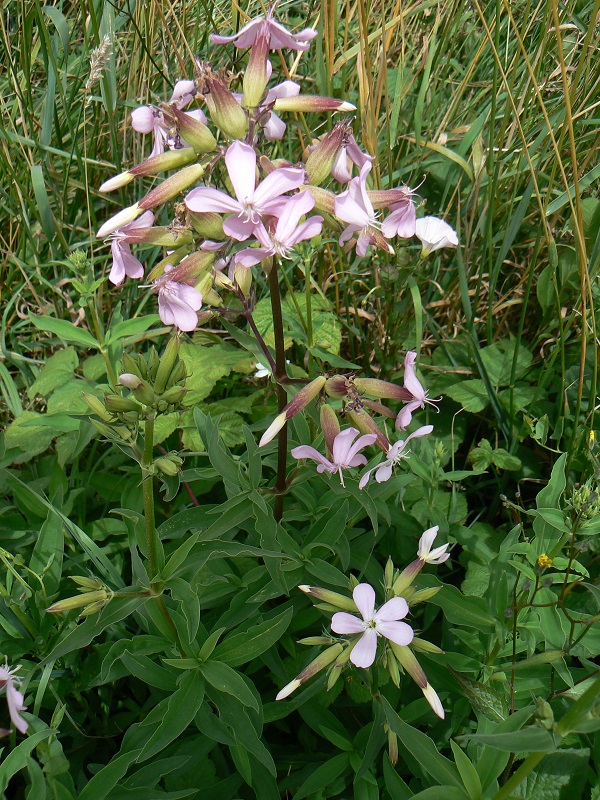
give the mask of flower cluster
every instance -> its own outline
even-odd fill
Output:
[[[281,47],[306,52],[317,32],[309,28],[293,35],[274,19],[272,7],[265,18],[254,19],[233,36],[212,35],[213,43],[251,50],[240,93],[230,89],[231,76],[197,59],[194,78],[178,80],[167,103],[138,107],[130,117],[134,131],[152,136],[153,146],[149,157],[139,165],[107,181],[100,189],[107,192],[125,185],[137,177],[155,176],[167,171],[176,171],[136,203],[115,215],[98,230],[98,237],[110,236],[113,264],[108,278],[117,286],[127,278],[138,280],[145,274],[141,261],[131,253],[131,245],[163,245],[171,252],[148,276],[152,291],[158,295],[160,317],[164,323],[189,333],[197,327],[202,307],[218,308],[223,304],[218,291],[228,290],[238,296],[247,297],[252,277],[246,270],[275,257],[286,259],[300,243],[318,240],[324,225],[338,229],[340,245],[354,246],[358,257],[365,257],[372,246],[393,254],[391,238],[419,238],[425,255],[442,246],[454,246],[459,242],[450,226],[434,217],[417,218],[414,191],[406,186],[380,191],[368,187],[374,155],[363,152],[354,138],[349,121],[342,120],[306,150],[304,164],[270,160],[260,143],[282,138],[286,125],[279,115],[289,112],[343,112],[355,109],[348,101],[301,93],[301,86],[290,79],[268,88],[273,71],[268,53]],[[174,221],[168,227],[154,227],[154,209],[189,190]],[[329,181],[347,185],[340,194],[322,186]],[[388,217],[380,218],[382,209],[389,209]],[[193,102],[204,105],[188,110]],[[197,258],[210,252],[212,259]],[[220,178],[226,190],[216,187]]]
[[[376,593],[371,585],[364,583],[354,585],[351,599],[330,590],[309,586],[299,586],[301,590],[318,601],[318,608],[325,612],[334,612],[330,624],[332,633],[350,636],[352,638],[340,642],[331,637],[318,637],[301,642],[307,644],[328,645],[326,649],[277,694],[276,700],[285,699],[304,683],[324,668],[329,667],[328,689],[333,685],[348,662],[359,668],[370,668],[376,660],[379,640],[383,640],[382,664],[386,666],[394,683],[399,686],[401,671],[407,672],[418,685],[436,715],[444,719],[443,706],[436,692],[430,684],[413,651],[441,653],[435,646],[415,636],[413,627],[404,621],[413,605],[430,600],[441,587],[417,591],[411,584],[425,564],[441,564],[450,557],[447,544],[431,549],[438,532],[437,526],[424,532],[420,539],[417,559],[401,573],[395,573],[390,563],[386,571],[389,578],[387,594],[389,599],[376,610]]]

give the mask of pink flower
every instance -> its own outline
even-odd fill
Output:
[[[391,212],[382,224],[382,233],[387,239],[397,235],[403,238],[410,238],[415,235],[416,227],[416,208],[411,196],[408,193],[406,199],[389,207]]]
[[[406,440],[400,440],[390,447],[385,460],[375,467],[367,471],[361,478],[359,484],[359,489],[363,489],[367,484],[372,473],[375,472],[375,478],[378,483],[386,482],[391,476],[393,471],[393,467],[398,464],[401,460],[408,457],[408,453],[404,452],[409,441],[414,438],[418,438],[430,434],[433,430],[433,425],[427,425],[419,428],[407,437]]]
[[[352,173],[348,166],[348,161],[357,166],[361,171],[365,164],[373,161],[374,157],[361,151],[352,133],[350,133],[347,140],[338,153],[331,171],[332,176],[341,183],[348,183],[352,178]]]
[[[308,458],[318,463],[317,469],[319,473],[327,472],[332,473],[339,472],[341,485],[345,487],[342,470],[363,465],[367,463],[366,457],[358,452],[362,449],[374,443],[378,437],[374,434],[363,435],[354,441],[360,432],[352,426],[336,435],[333,441],[332,452],[332,461],[326,458],[312,446],[302,445],[291,450],[292,457],[299,459]]]
[[[294,97],[299,95],[301,86],[290,79],[275,86],[268,91],[264,101],[263,106],[267,107],[275,103],[277,99],[285,97]],[[271,140],[279,140],[283,138],[286,128],[286,124],[275,112],[271,111],[264,126],[264,134],[266,139]]]
[[[225,161],[236,199],[219,190],[207,187],[200,187],[192,190],[184,200],[190,211],[203,212],[229,213],[234,214],[223,222],[223,230],[229,236],[241,241],[252,235],[263,215],[276,213],[282,204],[282,195],[303,185],[305,174],[303,169],[293,168],[282,168],[274,170],[257,186],[256,181],[256,152],[251,146],[236,140],[227,150]]]
[[[173,279],[177,274],[173,265],[166,265],[164,274],[155,281],[152,288],[158,295],[159,314],[163,323],[167,325],[175,325],[179,330],[189,332],[196,328],[198,321],[197,313],[202,307],[203,296],[197,289],[190,285]]]
[[[216,44],[222,44],[233,43],[237,48],[244,49],[253,46],[257,37],[266,33],[269,37],[269,49],[274,50],[285,48],[301,51],[308,50],[310,41],[317,36],[317,31],[307,28],[296,34],[292,34],[283,26],[275,21],[270,8],[266,18],[260,17],[252,20],[237,33],[231,36],[211,35],[211,41]]]
[[[153,133],[153,148],[150,155],[154,156],[163,153],[167,144],[172,150],[176,144],[169,139],[169,127],[166,123],[162,112],[152,106],[143,106],[134,110],[131,115],[132,128],[139,133],[146,134]],[[169,105],[174,105],[180,110],[189,104],[195,97],[195,83],[191,80],[180,80],[175,85],[172,96],[169,101]],[[190,112],[185,112],[190,116],[206,125],[207,119],[202,109],[196,109]]]
[[[124,225],[111,234],[111,248],[113,263],[109,276],[109,280],[116,285],[122,284],[126,276],[133,279],[138,279],[144,276],[144,268],[140,261],[132,255],[129,243],[129,235],[133,230],[152,227],[155,217],[151,211],[146,211],[137,219]]]
[[[280,213],[274,230],[268,231],[261,222],[255,228],[254,235],[263,246],[259,248],[247,248],[237,253],[235,257],[236,264],[246,267],[252,267],[268,257],[278,255],[282,258],[286,258],[295,245],[301,241],[313,238],[321,233],[323,220],[322,216],[314,216],[299,224],[300,218],[314,209],[315,201],[309,191],[302,191],[287,200]]]
[[[432,252],[445,247],[453,247],[458,245],[458,238],[456,233],[452,227],[444,221],[434,216],[427,216],[416,220],[416,235],[422,243],[422,256],[426,257]]]
[[[363,620],[346,612],[335,613],[332,618],[331,627],[333,632],[344,634],[362,634],[350,652],[350,659],[355,666],[369,668],[375,660],[377,647],[377,637],[382,636],[401,646],[410,645],[414,636],[412,628],[406,623],[400,622],[407,614],[409,609],[407,601],[400,597],[392,598],[376,611],[375,606],[375,590],[367,583],[357,585],[353,592],[353,598]]]
[[[416,375],[415,366],[417,355],[415,351],[409,351],[406,355],[405,360],[404,387],[411,395],[412,399],[408,401],[403,401],[406,403],[397,415],[396,422],[396,430],[403,430],[410,424],[413,412],[419,408],[424,409],[426,404],[431,405],[437,409],[436,403],[428,398],[428,393],[423,387]]]
[[[342,233],[338,243],[342,245],[357,233],[356,252],[358,256],[364,257],[370,245],[375,244],[393,253],[393,249],[387,244],[380,230],[380,224],[366,190],[366,181],[371,168],[371,162],[367,160],[363,165],[360,172],[360,177],[356,177],[351,180],[346,191],[342,193],[335,198],[334,212],[336,217],[349,224]]]
[[[4,667],[0,667],[0,691],[5,689],[10,718],[17,729],[24,735],[28,729],[29,725],[19,714],[27,708],[24,704],[24,695],[14,686],[18,681],[14,674],[20,669],[20,665],[10,670],[6,663]]]

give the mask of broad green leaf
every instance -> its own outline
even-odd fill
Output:
[[[504,752],[553,752],[559,747],[550,732],[541,727],[531,726],[522,730],[508,733],[486,734],[465,734],[459,738],[483,744]]]
[[[4,793],[11,778],[18,772],[26,767],[28,757],[38,744],[51,736],[59,732],[51,728],[45,728],[45,729],[32,734],[22,741],[10,752],[5,756],[0,764],[0,791]]]
[[[446,784],[454,786],[462,790],[463,784],[459,773],[455,764],[440,754],[432,740],[425,734],[410,726],[401,719],[384,697],[382,697],[383,708],[390,728],[398,737],[400,741],[428,774],[441,784]]]
[[[217,645],[214,651],[214,658],[233,666],[238,666],[252,660],[266,651],[282,638],[290,623],[293,615],[293,609],[289,608],[279,614],[243,632],[233,634]]]
[[[184,361],[188,376],[186,384],[187,392],[184,401],[185,405],[193,407],[208,396],[218,381],[234,370],[248,373],[251,369],[250,361],[246,355],[238,349],[228,345],[202,346],[187,344],[183,344],[180,349],[180,357]]]
[[[65,341],[80,345],[86,348],[101,349],[101,345],[89,332],[82,328],[77,327],[69,321],[46,316],[39,316],[30,314],[30,320],[38,329],[55,334]]]
[[[442,585],[440,581],[432,575],[421,575],[417,581],[419,588],[438,586],[444,586],[429,602],[442,608],[445,616],[452,624],[474,628],[484,633],[490,633],[495,627],[496,623],[487,610],[487,604],[482,598],[465,596],[455,587],[448,584]]]
[[[330,784],[334,782],[337,778],[348,770],[350,762],[349,754],[343,753],[332,758],[328,761],[316,768],[298,789],[294,795],[295,800],[315,795],[315,793],[320,792]]]
[[[107,346],[123,338],[130,336],[135,336],[144,332],[153,325],[161,320],[158,314],[152,314],[119,322],[108,330],[106,335],[104,344]]]
[[[200,664],[200,670],[206,681],[219,690],[233,696],[243,704],[252,708],[258,712],[258,703],[254,695],[240,674],[223,662],[211,660]]]
[[[13,463],[17,464],[26,462],[35,456],[45,451],[49,446],[56,433],[45,425],[46,416],[30,411],[24,411],[19,417],[11,422],[5,433],[5,442],[7,450],[18,449],[18,454],[14,456]],[[39,425],[32,426],[32,423],[39,421]]]
[[[447,395],[461,405],[466,410],[475,413],[482,411],[489,404],[489,397],[484,382],[480,379],[464,380],[446,390]]]
[[[203,701],[204,695],[204,683],[198,671],[185,671],[180,680],[177,690],[167,698],[156,705],[141,724],[141,727],[152,726],[158,721],[158,726],[146,743],[137,758],[138,762],[149,759],[163,750],[172,742],[181,735],[193,720]]]
[[[74,347],[68,347],[55,353],[47,359],[44,365],[33,384],[28,388],[27,393],[29,399],[33,399],[37,394],[46,397],[57,388],[71,379],[78,364],[78,358]]]

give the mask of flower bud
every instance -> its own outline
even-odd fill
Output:
[[[187,393],[187,389],[182,386],[173,386],[168,389],[162,394],[160,399],[164,401],[170,405],[175,405],[179,404]]]
[[[340,425],[336,414],[332,407],[325,403],[321,406],[320,413],[320,423],[324,436],[327,448],[330,454],[333,452],[333,446],[335,438],[340,432]]]
[[[144,405],[148,406],[152,406],[156,399],[155,394],[150,385],[145,381],[132,374],[126,373],[119,376],[119,383],[132,391],[136,399]]]
[[[346,646],[343,651],[336,659],[330,671],[327,684],[327,691],[330,691],[337,681],[348,662],[352,648],[351,646]]]
[[[92,413],[96,414],[102,421],[109,423],[113,421],[114,419],[113,415],[109,413],[101,400],[95,396],[84,392],[82,392],[82,396]]]
[[[355,378],[354,383],[358,391],[378,399],[393,399],[405,401],[409,401],[413,399],[412,394],[405,388],[396,384],[378,379],[366,378]]]
[[[104,397],[104,405],[108,411],[117,413],[122,412],[129,412],[133,411],[141,413],[143,409],[137,402],[129,398],[125,398],[117,394],[109,394]]]
[[[404,569],[394,583],[392,589],[395,596],[405,596],[405,590],[407,590],[413,582],[421,570],[425,563],[422,559],[416,559]]]
[[[245,108],[252,109],[260,105],[265,93],[269,76],[267,67],[271,32],[267,22],[260,26],[253,43],[248,64],[243,78],[243,99],[242,103]]]
[[[160,395],[164,392],[168,381],[172,371],[179,359],[180,337],[174,334],[169,340],[161,358],[154,383],[154,391]]]
[[[202,154],[215,151],[217,148],[217,144],[216,140],[208,127],[199,120],[181,111],[174,105],[164,105],[163,110],[166,117],[170,117],[175,123],[183,138],[191,147],[173,152],[183,152],[186,150],[191,150],[196,154]]]
[[[305,164],[305,169],[309,179],[309,183],[313,185],[318,186],[329,177],[337,156],[343,145],[348,123],[337,123],[315,146],[310,153]]]
[[[409,603],[411,607],[417,604],[428,601],[434,597],[443,587],[441,585],[436,587],[432,587],[416,591],[410,598]]]
[[[318,396],[326,381],[325,376],[319,376],[301,389],[284,408],[265,432],[261,438],[259,443],[259,447],[263,447],[270,442],[290,419],[306,407],[308,403]]]
[[[372,418],[372,417],[361,409],[348,410],[346,416],[358,429],[361,433],[368,434],[374,434],[377,438],[375,444],[386,454],[389,450],[391,445],[389,440]]]
[[[353,385],[352,381],[343,375],[336,375],[327,379],[324,389],[327,395],[333,398],[339,398],[346,397],[349,393]]]
[[[204,213],[189,211],[190,222],[195,231],[202,236],[208,239],[220,241],[226,239],[223,229],[223,221],[222,216],[214,212],[208,212]]]
[[[97,238],[103,238],[114,232],[125,225],[135,220],[141,214],[144,209],[137,203],[122,210],[105,222],[100,228],[97,233]]]
[[[252,284],[252,270],[241,266],[242,265],[234,264],[234,280],[243,296],[246,298],[249,296]]]
[[[191,246],[184,246],[171,252],[153,267],[147,277],[147,280],[150,284],[163,275],[167,266],[176,266],[180,264],[180,262],[190,254]]]
[[[173,477],[178,474],[183,463],[183,459],[175,454],[168,454],[170,455],[158,457],[154,462],[155,467],[165,475]]]
[[[315,95],[299,95],[295,96],[276,98],[273,109],[276,112],[325,112],[330,111],[347,112],[357,110],[354,105],[346,101]]]
[[[130,374],[140,379],[144,379],[147,377],[144,371],[141,370],[142,364],[145,368],[145,363],[143,360],[139,361],[133,358],[128,353],[124,353],[121,359],[121,365],[124,374]]]
[[[139,201],[137,205],[141,210],[145,210],[153,208],[170,200],[189,187],[203,176],[205,169],[203,165],[199,164],[194,164],[180,170],[153,189]]]
[[[331,215],[334,215],[335,209],[335,203],[336,195],[331,191],[312,185],[305,185],[299,190],[310,191],[315,200],[315,210],[324,213]]]
[[[247,115],[230,91],[222,75],[212,70],[211,65],[205,62],[197,64],[198,74],[204,99],[209,110],[212,121],[225,135],[234,140],[243,140],[248,130],[249,124]]]
[[[357,612],[357,608],[352,598],[346,596],[323,588],[306,585],[300,585],[298,588],[306,594],[324,602],[338,609],[355,613]]]
[[[198,156],[192,147],[173,150],[169,150],[150,157],[130,169],[129,172],[133,177],[142,177],[153,176],[169,170],[178,170],[198,160]]]
[[[387,732],[388,740],[388,751],[389,761],[394,768],[398,760],[398,739],[396,734],[389,728]]]
[[[127,185],[134,180],[134,176],[130,171],[126,171],[107,180],[99,187],[98,192],[107,193],[114,191]]]
[[[444,651],[435,645],[425,640],[421,639],[417,637],[414,637],[411,643],[411,647],[415,650],[419,652],[423,652],[429,654],[443,655]]]
[[[313,646],[324,646],[329,645],[334,643],[331,637],[325,636],[314,636],[312,637],[307,637],[298,641],[297,643],[302,645]]]
[[[444,720],[444,710],[438,695],[428,681],[427,677],[411,649],[407,646],[401,646],[391,641],[390,646],[396,658],[400,664],[418,685],[436,715]]]
[[[315,659],[291,682],[284,687],[276,696],[276,700],[281,700],[287,697],[304,683],[330,664],[337,659],[342,652],[344,648],[342,644],[336,643],[324,651]]]
[[[87,592],[56,602],[46,609],[46,613],[66,613],[72,610],[86,606],[92,603],[100,603],[103,607],[111,598],[108,593],[113,594],[105,588],[101,590]]]

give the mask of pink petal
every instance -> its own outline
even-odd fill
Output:
[[[290,191],[297,189],[304,184],[305,174],[304,169],[283,167],[275,170],[266,177],[258,186],[254,194],[254,203],[256,207],[260,209],[264,207],[266,203],[273,200]]]
[[[360,620],[356,617],[346,612],[338,612],[333,615],[331,622],[331,628],[333,632],[343,634],[349,634],[360,633],[365,630],[365,625],[364,621]]]
[[[381,229],[383,234],[387,239],[397,235],[403,238],[412,238],[415,234],[416,212],[414,204],[409,198],[405,204],[399,204],[383,222]]]
[[[364,434],[351,446],[347,454],[348,462],[351,466],[356,466],[352,462],[357,456],[358,452],[365,447],[372,445],[377,439],[377,434]],[[364,456],[360,457],[364,459]]]
[[[375,618],[378,623],[381,622],[397,621],[403,619],[408,613],[409,609],[407,601],[401,597],[395,597],[386,602],[375,614]]]
[[[336,465],[331,462],[327,459],[318,451],[313,447],[305,445],[302,445],[290,450],[292,457],[298,460],[303,459],[310,459],[320,464],[329,471],[336,471],[337,469]]]
[[[377,634],[374,628],[367,628],[361,638],[353,648],[350,654],[350,661],[357,667],[367,668],[371,666],[375,659],[377,647]]]
[[[365,622],[369,622],[374,618],[375,600],[375,593],[373,587],[366,583],[361,583],[356,586],[353,591],[353,599]]]
[[[386,482],[392,475],[393,470],[392,465],[388,460],[379,465],[376,472],[375,478],[378,483]]]
[[[268,92],[265,100],[265,104],[269,104],[280,98],[298,96],[301,88],[299,84],[291,80],[287,80],[271,88]]]
[[[360,490],[364,489],[366,485],[367,485],[371,475],[375,468],[371,468],[373,469],[368,470],[361,478],[359,482],[359,488]]]
[[[360,432],[355,427],[349,427],[336,435],[333,444],[332,454],[334,463],[338,465],[347,465],[347,456],[353,442]]]
[[[184,113],[188,116],[200,122],[205,125],[208,123],[207,117],[206,116],[202,109],[195,109]]]
[[[347,467],[355,467],[362,466],[367,464],[367,458],[361,454],[352,456],[344,466]]]
[[[256,183],[256,152],[252,147],[240,141],[234,141],[227,151],[225,159],[229,176],[234,189],[235,194],[239,202],[243,204],[247,202],[251,202],[254,196]]]
[[[360,230],[369,224],[370,218],[368,214],[362,206],[351,195],[349,189],[339,195],[335,198],[334,209],[335,216],[342,221],[346,222]],[[355,178],[353,181],[359,180]]]
[[[404,430],[410,423],[412,419],[412,413],[419,408],[424,407],[421,401],[416,400],[408,403],[400,410],[397,416],[395,426],[396,430]]]
[[[353,225],[349,225],[341,234],[339,240],[339,244],[342,245],[347,241],[352,238],[352,237],[357,231],[362,230],[360,226]]]
[[[11,680],[9,680],[6,689],[7,703],[11,720],[17,729],[24,735],[28,729],[29,724],[20,716],[18,712],[25,710],[23,694],[19,690],[15,688]]]
[[[235,256],[235,264],[246,268],[250,268],[256,265],[269,256],[273,254],[273,251],[269,251],[264,248],[245,248],[237,253]]]
[[[323,221],[323,217],[319,216],[312,216],[303,223],[299,225],[292,237],[290,239],[290,245],[294,245],[298,242],[314,238],[320,234],[322,230]]]
[[[237,33],[231,36],[223,36],[215,34],[210,35],[211,41],[216,44],[225,44],[233,42],[237,48],[244,49],[252,46],[258,32],[257,26],[265,22],[264,18],[257,18],[248,23]]]
[[[155,123],[155,110],[148,106],[142,106],[131,112],[131,121],[133,129],[140,133],[145,134],[151,133],[153,131]]]
[[[356,244],[356,252],[358,256],[362,258],[365,257],[369,247],[372,243],[372,237],[367,233],[361,231]]]
[[[185,199],[186,206],[192,211],[202,213],[206,212],[227,213],[239,213],[243,210],[241,204],[222,191],[208,187],[198,187],[189,192]]]
[[[239,241],[243,241],[249,238],[253,233],[257,224],[238,216],[231,216],[226,219],[223,224],[223,231],[229,236]]]
[[[415,400],[423,401],[425,398],[425,391],[417,377],[415,369],[416,355],[415,351],[409,351],[405,357],[404,387],[414,396]]]
[[[377,631],[383,636],[397,644],[403,646],[410,644],[414,636],[414,632],[410,625],[403,622],[386,621],[382,621],[377,623]]]
[[[272,141],[281,140],[285,133],[287,126],[285,122],[279,118],[277,114],[271,112],[264,127],[264,134],[266,139]]]
[[[184,303],[190,306],[193,310],[197,311],[201,309],[203,298],[201,292],[192,286],[182,284],[178,284],[178,288],[176,293],[178,298]]]
[[[352,173],[348,166],[348,160],[347,149],[346,147],[342,147],[336,157],[331,172],[332,176],[340,183],[348,183],[352,178]]]
[[[311,211],[314,207],[315,201],[310,192],[303,191],[288,199],[280,215],[277,223],[275,236],[279,242],[286,243],[290,243],[298,227],[300,218]]]
[[[182,109],[191,102],[194,97],[195,83],[193,80],[180,80],[175,84],[172,96],[169,101],[169,104],[175,104],[178,109]]]

